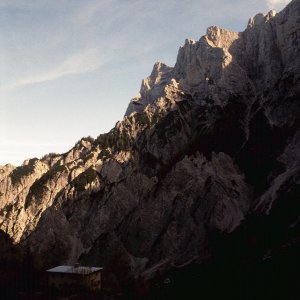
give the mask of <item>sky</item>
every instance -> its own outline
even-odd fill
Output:
[[[281,0],[150,0],[0,0],[0,166],[9,163],[20,166],[26,158],[40,157],[49,152],[65,153],[81,138],[87,136],[95,137],[110,130],[123,116],[129,102],[139,91],[142,79],[149,75],[155,62],[160,61],[172,66],[175,64],[178,50],[187,38],[199,39],[206,31],[207,27],[214,25],[236,31],[243,31],[247,25],[248,19],[259,12],[266,13],[273,8],[279,11],[290,1]]]

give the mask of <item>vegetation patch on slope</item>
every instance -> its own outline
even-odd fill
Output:
[[[60,174],[61,174],[68,169],[63,165],[56,164],[47,172],[39,179],[34,182],[30,189],[28,196],[30,198],[35,197],[36,199],[41,198],[43,197],[45,193],[48,189],[46,185],[49,181],[57,179]]]
[[[115,157],[108,151],[110,150],[105,149],[104,150],[100,150],[102,151],[100,152],[97,158],[98,160],[100,159],[105,161],[105,160],[109,159],[113,159]]]
[[[13,185],[16,185],[20,183],[23,177],[26,177],[34,173],[35,162],[39,159],[36,158],[32,158],[34,159],[30,159],[27,165],[25,165],[18,167],[12,171],[11,175],[10,173],[11,180]]]
[[[129,135],[125,132],[120,132],[116,127],[109,132],[105,134],[100,134],[96,140],[95,141],[96,144],[102,149],[112,148],[116,151],[130,151],[132,147],[132,142]]]
[[[90,184],[96,180],[98,176],[96,171],[91,167],[79,175],[72,181],[70,185],[75,188],[76,191],[84,191],[86,186],[89,184]]]

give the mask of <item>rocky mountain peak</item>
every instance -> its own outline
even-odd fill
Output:
[[[251,27],[260,25],[265,22],[265,18],[264,14],[260,13],[259,13],[253,17],[249,19],[248,23],[248,27]]]
[[[229,49],[233,42],[239,38],[239,33],[220,28],[216,26],[212,26],[207,29],[206,37],[205,35],[205,37],[210,45],[214,47],[224,48]]]
[[[270,10],[266,16],[267,20],[269,20],[274,17],[275,17],[277,13],[276,10],[272,9],[273,10]]]
[[[165,64],[160,62],[156,62],[150,75],[150,76],[143,80],[141,86],[140,91],[138,95],[132,99],[126,111],[125,116],[129,116],[133,112],[141,112],[147,105],[152,103],[160,97],[164,96],[164,89],[166,85],[171,81],[173,68],[168,66]]]
[[[184,46],[191,45],[195,44],[196,42],[196,40],[188,38],[186,39],[185,40]],[[182,48],[181,46],[180,48]]]
[[[258,14],[253,17],[250,18],[248,22],[248,28],[255,27],[253,26],[258,26],[264,23],[269,21],[274,17],[275,17],[277,13],[276,12],[274,9],[272,9],[265,15],[261,13]]]

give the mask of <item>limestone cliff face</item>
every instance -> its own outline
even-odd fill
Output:
[[[100,135],[97,139],[83,138],[68,153],[47,155],[41,159],[31,159],[18,168],[8,165],[0,168],[0,229],[9,234],[14,241],[29,246],[42,265],[51,265],[57,263],[72,263],[78,260],[91,261],[95,264],[105,264],[121,253],[127,260],[133,273],[150,276],[158,269],[165,269],[175,265],[183,265],[191,261],[201,262],[210,256],[209,236],[212,231],[232,232],[250,215],[272,213],[272,206],[285,193],[299,185],[300,175],[299,101],[300,91],[300,1],[292,1],[279,15],[272,11],[265,16],[260,14],[249,20],[248,28],[243,32],[238,33],[212,26],[199,41],[187,40],[179,50],[177,61],[173,69],[161,63],[156,63],[150,76],[143,81],[139,95],[131,101],[124,117],[109,133]]]

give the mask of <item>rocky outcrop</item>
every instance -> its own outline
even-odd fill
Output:
[[[170,67],[160,62],[156,62],[153,68],[151,75],[142,81],[141,88],[139,94],[131,100],[131,102],[128,107],[125,115],[129,115],[133,112],[142,112],[145,107],[164,95],[164,91],[166,86],[170,81],[172,77],[173,72],[173,68]]]
[[[11,236],[14,242],[29,246],[41,265],[50,265],[58,263],[72,263],[78,260],[104,265],[121,255],[129,265],[128,272],[152,276],[156,271],[186,264],[191,261],[201,262],[210,257],[210,234],[214,231],[228,233],[234,231],[245,219],[255,214],[272,214],[273,204],[280,200],[282,195],[299,184],[299,129],[300,63],[299,58],[300,6],[299,1],[292,1],[285,10],[277,14],[273,10],[265,16],[260,14],[251,19],[246,30],[238,33],[212,26],[199,41],[187,40],[179,50],[177,61],[173,69],[161,63],[156,63],[150,76],[142,82],[140,93],[130,103],[124,117],[109,133],[100,135],[97,139],[83,138],[68,153],[47,155],[41,159],[31,159],[18,168],[8,165],[0,168],[0,207],[1,211],[0,228]]]

